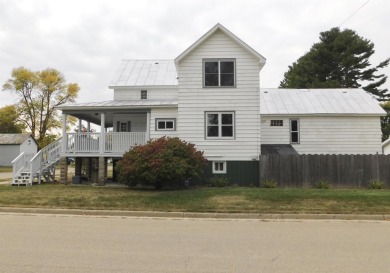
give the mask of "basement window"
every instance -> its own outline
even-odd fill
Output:
[[[213,166],[212,173],[215,174],[226,174],[226,161],[213,161]]]

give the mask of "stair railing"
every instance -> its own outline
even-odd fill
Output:
[[[38,175],[38,181],[39,185],[41,183],[41,179],[42,171],[46,168],[55,163],[60,159],[61,155],[61,138],[60,138],[42,149],[30,160],[30,174],[31,172],[30,181],[31,185],[35,175]]]
[[[13,166],[13,179],[15,179],[15,178],[19,173],[28,168],[29,163],[31,159],[34,155],[33,153],[26,153],[22,152],[20,155],[11,162]]]

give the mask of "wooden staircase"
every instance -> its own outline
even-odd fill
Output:
[[[12,162],[13,166],[13,177],[11,185],[18,186],[22,185],[25,186],[32,185],[33,183],[50,182],[55,182],[55,167],[61,157],[61,139],[59,139],[44,148],[34,155],[35,154],[28,154],[22,153]]]

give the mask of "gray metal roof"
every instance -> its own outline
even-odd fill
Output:
[[[115,109],[119,108],[126,109],[137,108],[156,107],[177,106],[177,100],[165,100],[167,101],[155,100],[109,100],[111,101],[94,102],[82,103],[63,105],[57,107],[58,109],[63,110],[70,110],[93,109]]]
[[[169,86],[178,85],[176,68],[173,60],[123,60],[117,70],[113,79],[109,85],[110,87],[133,86]]]
[[[319,115],[323,114],[326,115],[385,115],[386,113],[380,106],[378,102],[373,96],[361,89],[282,89],[262,88],[260,91],[260,115],[308,115],[312,114]]]
[[[0,134],[0,144],[3,145],[16,145],[21,144],[31,135],[29,134]]]
[[[273,155],[271,154],[278,155],[298,155],[298,152],[289,144],[261,144],[261,154],[264,155]]]

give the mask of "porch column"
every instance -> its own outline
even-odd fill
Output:
[[[60,183],[65,184],[69,183],[68,182],[68,169],[67,158],[65,157],[61,157],[59,164],[60,166]]]
[[[147,120],[146,129],[145,140],[145,144],[150,138],[150,126],[151,116],[150,112],[147,112]]]
[[[99,150],[100,154],[104,154],[105,150],[105,113],[101,113],[101,128],[100,137]]]
[[[61,149],[63,155],[66,151],[67,147],[67,139],[66,128],[67,120],[67,116],[64,112],[62,115],[62,137],[61,144],[62,148]]]
[[[87,132],[91,132],[90,122],[88,120],[87,125]]]
[[[98,164],[98,185],[100,186],[104,186],[105,182],[105,158],[102,156],[101,155],[98,159],[99,163]]]

